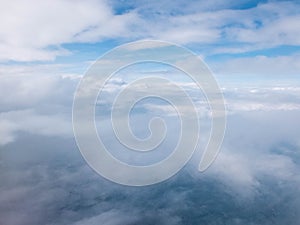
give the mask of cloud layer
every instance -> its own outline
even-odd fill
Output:
[[[164,225],[199,224],[258,224],[262,225],[277,224],[299,225],[300,150],[299,131],[300,123],[299,48],[300,42],[299,3],[295,1],[244,1],[244,5],[237,1],[160,1],[132,0],[126,1],[102,0],[73,1],[69,0],[57,1],[12,0],[1,4],[0,13],[0,218],[0,225],[68,224],[83,225],[103,224],[108,225],[160,224]],[[202,92],[189,80],[173,68],[144,67],[120,71],[104,87],[102,95],[95,104],[97,125],[101,128],[103,141],[112,151],[113,156],[130,163],[153,163],[168,156],[176,144],[179,136],[179,122],[174,108],[165,102],[149,99],[136,105],[130,118],[133,132],[142,138],[149,136],[148,122],[154,116],[162,116],[167,122],[169,134],[158,152],[146,157],[130,152],[115,139],[110,124],[110,113],[114,98],[129,82],[142,76],[154,75],[167,78],[172,77],[191,97],[200,116],[200,141],[195,155],[183,170],[169,180],[154,186],[135,188],[114,184],[97,175],[86,163],[78,151],[72,130],[72,107],[73,95],[84,70],[89,66],[91,57],[85,56],[93,51],[99,55],[105,49],[127,41],[150,38],[175,42],[191,48],[207,61],[214,72],[225,97],[228,117],[227,130],[221,152],[212,166],[204,173],[198,173],[198,165],[210,131],[210,109]],[[170,87],[157,84],[155,92],[179,98],[179,105],[187,115],[191,110]],[[147,85],[135,86],[135,92],[143,92]],[[96,50],[89,50],[88,43]]]
[[[0,23],[0,34],[2,38],[0,45],[1,52],[0,61],[43,61],[54,60],[57,56],[72,55],[72,48],[66,49],[63,44],[74,43],[92,43],[107,40],[124,40],[129,41],[144,38],[160,39],[186,45],[197,44],[207,55],[216,54],[250,52],[256,50],[288,45],[296,46],[300,44],[299,36],[299,18],[298,3],[295,1],[251,3],[238,4],[230,1],[213,0],[211,4],[204,1],[193,1],[186,5],[184,1],[170,1],[158,2],[130,1],[121,4],[117,1],[92,0],[84,1],[48,1],[38,2],[29,0],[23,1],[14,0],[6,3],[1,7],[0,20],[5,22]]]
[[[15,225],[22,224],[124,224],[221,224],[225,222],[231,224],[297,224],[299,220],[297,212],[300,208],[298,187],[300,183],[299,170],[300,161],[298,132],[299,110],[299,87],[294,85],[258,86],[253,84],[223,85],[223,89],[228,109],[228,125],[223,147],[215,163],[204,173],[198,173],[197,168],[209,127],[201,130],[201,142],[197,153],[184,170],[170,180],[154,186],[139,188],[133,188],[116,185],[100,177],[89,168],[81,156],[72,137],[70,116],[72,96],[79,78],[76,74],[63,73],[63,69],[58,66],[58,76],[47,74],[44,69],[33,68],[36,73],[27,73],[27,68],[18,71],[22,76],[18,83],[18,88],[14,88],[15,82],[6,82],[4,87],[13,90],[10,101],[1,103],[3,110],[0,115],[1,131],[1,144],[0,177],[2,181],[0,187],[0,217],[2,223]],[[158,114],[172,118],[174,112],[164,104],[156,105],[152,101],[141,103],[132,116],[134,121],[142,110],[144,116]],[[187,82],[179,82],[197,104],[199,112],[205,112],[200,119],[205,125],[209,109],[194,84]],[[111,100],[127,83],[121,76],[110,81],[104,89],[105,97],[98,107],[106,107]],[[142,120],[134,125],[140,135],[147,136],[145,122]],[[22,93],[28,93],[28,101],[20,100]],[[106,144],[111,147],[115,146],[111,139]],[[175,143],[174,136],[170,136],[169,143]],[[9,77],[9,71],[13,71],[13,67],[5,69]],[[29,85],[34,81],[39,82],[37,86]],[[38,93],[36,98],[31,98],[32,93]],[[39,85],[47,88],[40,90]],[[169,89],[168,94],[175,94]],[[164,70],[166,77],[168,72]]]

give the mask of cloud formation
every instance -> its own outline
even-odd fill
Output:
[[[222,224],[299,225],[300,147],[299,134],[300,120],[299,55],[299,4],[295,1],[244,1],[244,5],[237,1],[214,0],[210,1],[161,1],[131,0],[123,2],[111,0],[63,1],[53,1],[13,0],[2,4],[0,13],[0,101],[0,224],[10,225],[99,224],[112,225],[155,224],[170,225],[193,224]],[[177,71],[159,68],[149,74],[142,70],[130,70],[110,80],[104,88],[102,97],[95,106],[101,116],[107,117],[99,126],[105,133],[104,143],[113,149],[111,153],[122,160],[137,163],[146,157],[133,157],[134,152],[128,154],[113,137],[108,125],[110,109],[113,99],[128,83],[143,74],[169,77],[172,73],[174,80],[192,97],[200,116],[200,139],[196,154],[185,168],[174,177],[158,185],[139,188],[120,186],[102,178],[89,168],[77,149],[72,133],[71,117],[73,94],[80,79],[89,62],[76,63],[72,56],[83,53],[75,47],[79,44],[96,43],[97,49],[112,41],[120,43],[143,38],[164,39],[189,46],[210,62],[224,94],[228,115],[228,125],[223,147],[216,161],[205,173],[199,173],[197,169],[210,129],[209,119],[210,113],[205,97],[190,80],[182,79]],[[147,124],[153,115],[164,115],[171,134],[158,153],[152,155],[148,162],[167,157],[179,138],[174,108],[164,102],[152,101],[140,102],[132,112],[133,132],[142,138],[149,136]],[[180,98],[171,88],[157,84],[155,91]],[[180,106],[188,113],[189,109],[182,100]],[[142,85],[133,90],[143,92],[146,85]]]
[[[8,60],[21,61],[43,61],[54,60],[56,56],[69,54],[71,53],[60,45],[75,42],[93,42],[108,38],[118,37],[125,33],[136,17],[134,13],[128,13],[121,15],[115,15],[112,10],[105,1],[100,0],[76,1],[65,0],[61,1],[47,1],[39,2],[32,0],[23,1],[15,0],[2,4],[0,16],[0,32],[1,39],[0,50],[0,60],[4,61]]]
[[[193,1],[188,4],[182,1],[175,2],[171,1],[158,2],[130,1],[121,4],[117,1],[92,0],[84,1],[48,1],[38,2],[29,0],[23,1],[14,0],[6,3],[1,7],[0,20],[6,22],[0,23],[0,34],[2,38],[0,46],[1,52],[0,61],[44,61],[55,60],[56,56],[72,55],[72,49],[65,48],[63,44],[74,43],[93,43],[108,40],[123,40],[130,41],[143,38],[159,39],[189,45],[194,43],[203,46],[207,45],[206,55],[216,54],[250,52],[254,50],[263,49],[286,45],[299,45],[299,21],[298,3],[294,1],[274,2],[275,1],[263,2],[258,1],[254,4],[249,1],[242,4],[215,0],[210,3],[203,1]]]

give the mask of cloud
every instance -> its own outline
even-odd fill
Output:
[[[196,43],[202,45],[213,44],[206,48],[206,54],[244,52],[284,45],[299,45],[299,27],[297,22],[299,19],[298,4],[294,2],[272,2],[252,4],[252,7],[242,9],[243,4],[231,2],[213,1],[215,3],[207,3],[203,1],[195,1],[187,5],[180,1],[176,3],[169,1],[163,3],[148,3],[131,1],[123,6],[117,1],[107,2],[103,0],[73,1],[66,0],[62,1],[48,1],[38,2],[30,0],[23,1],[16,0],[5,3],[1,8],[0,20],[5,21],[0,24],[1,43],[0,48],[0,61],[12,60],[17,61],[42,61],[53,60],[58,56],[72,54],[72,48],[68,50],[64,48],[62,44],[73,43],[84,43],[99,42],[105,40],[132,40],[148,38],[159,39],[184,44]]]
[[[98,41],[104,38],[113,38],[127,31],[127,27],[135,18],[134,13],[128,13],[121,15],[114,15],[111,9],[105,1],[88,0],[83,2],[66,0],[60,1],[47,1],[39,2],[32,0],[23,1],[15,0],[9,2],[3,3],[0,12],[0,31],[1,41],[0,48],[1,52],[0,56],[0,60],[30,61],[47,60],[54,60],[56,56],[68,54],[70,53],[61,47],[61,44],[77,42],[91,42]]]
[[[131,215],[125,214],[123,211],[119,212],[116,210],[110,210],[110,211],[102,213],[101,214],[90,218],[84,219],[75,223],[74,225],[99,225],[97,224],[113,225],[132,224],[136,222],[137,219],[135,218]]]
[[[275,3],[270,3],[259,5],[256,10],[250,9],[253,13],[251,16],[251,21],[254,26],[243,26],[239,28],[237,27],[228,29],[228,35],[240,42],[253,43],[258,44],[262,44],[269,47],[273,46],[282,45],[300,45],[299,32],[299,23],[296,21],[299,21],[299,13],[296,9],[297,5],[291,2],[277,2]],[[270,15],[266,17],[262,14]],[[256,17],[256,20],[253,18]]]
[[[79,80],[79,74],[68,73],[68,65],[50,64],[42,65],[10,65],[2,66],[0,70],[0,125],[0,130],[1,136],[0,145],[4,145],[12,142],[23,132],[28,133],[32,133],[50,136],[59,136],[68,137],[72,136],[71,113],[71,108],[74,91]]]
[[[282,56],[268,57],[264,56],[246,57],[233,59],[222,61],[222,63],[217,63],[211,65],[216,74],[229,75],[238,75],[242,77],[248,75],[264,77],[266,78],[280,75],[281,77],[285,77],[289,78],[293,76],[295,77],[299,75],[300,71],[300,67],[298,63],[300,56],[299,54],[296,54],[288,56]]]
[[[261,152],[264,150],[252,150],[254,153],[249,149],[241,149],[239,152],[235,149],[229,150],[224,147],[222,151],[218,156],[215,163],[211,167],[207,173],[215,177],[236,193],[241,197],[251,197],[255,196],[256,192],[265,182],[263,179],[268,178],[274,179],[278,182],[300,183],[300,177],[297,172],[298,164],[292,161],[293,159],[285,155],[276,154],[270,149],[266,152]]]
[[[192,82],[174,79],[176,83],[183,87],[195,102],[206,127],[200,130],[201,143],[193,161],[174,177],[162,183],[153,186],[137,188],[121,186],[105,180],[88,167],[79,152],[72,134],[71,109],[73,95],[81,74],[72,72],[76,64],[3,64],[0,68],[0,181],[0,222],[7,225],[60,224],[163,224],[173,225],[188,224],[298,224],[300,205],[299,193],[300,177],[299,129],[300,91],[296,77],[300,71],[298,54],[286,56],[270,57],[262,56],[232,59],[214,67],[225,97],[228,111],[228,125],[223,148],[213,165],[204,173],[199,173],[197,169],[202,151],[201,144],[207,141],[209,126],[206,120],[209,109],[200,91]],[[62,47],[64,43],[95,42],[108,39],[163,38],[186,44],[219,44],[213,47],[212,54],[249,51],[272,46],[290,44],[298,45],[298,5],[293,2],[280,2],[256,3],[247,9],[239,9],[240,4],[235,1],[196,1],[188,4],[184,1],[130,1],[135,7],[122,9],[120,3],[88,0],[84,1],[16,1],[4,3],[0,10],[1,28],[0,60],[30,61],[55,59],[59,55],[72,54]],[[148,118],[153,114],[163,115],[171,126],[170,140],[162,147],[170,151],[170,144],[176,144],[177,139],[172,107],[166,104],[156,104],[145,102],[138,106],[133,131],[144,137],[148,134],[143,118],[139,117],[139,109]],[[130,70],[124,77],[112,79],[104,89],[104,98],[98,103],[105,109],[101,113],[110,111],[106,107],[128,82],[126,75],[131,74],[134,80],[140,75]],[[104,122],[102,129],[108,137],[105,141],[130,159],[129,154],[114,143]],[[257,77],[289,74],[289,79],[261,82]],[[157,84],[155,92],[160,93],[162,89],[167,96],[180,96],[169,87]],[[233,76],[224,77],[228,75],[255,75],[252,81],[230,80]],[[170,71],[161,69],[151,74],[169,77]],[[135,91],[144,91],[145,86],[141,85]],[[189,111],[184,102],[179,105]],[[160,153],[152,157],[156,160]]]
[[[252,79],[248,82],[232,82],[232,77],[237,74],[244,73],[248,68],[253,70],[248,74],[259,74],[259,70],[263,75],[268,70],[273,70],[281,73],[279,68],[283,68],[288,63],[282,62],[280,66],[280,60],[297,62],[287,57],[281,57],[274,59],[267,58],[261,64],[258,59],[253,61],[256,66],[251,65],[252,61],[250,59],[243,59],[231,60],[223,65],[216,78],[223,78],[218,81],[224,96],[227,111],[232,114],[241,112],[262,111],[266,112],[271,111],[295,111],[300,109],[300,100],[299,98],[300,90],[296,82],[292,84],[289,80],[281,79],[282,83],[277,80],[268,82],[269,85],[258,75],[254,77],[260,80]],[[182,81],[187,75],[177,74],[170,70],[160,71],[150,74],[151,76],[161,76],[167,78],[172,76],[171,81],[185,90],[193,101],[197,110],[200,115],[207,116],[210,109],[206,99],[201,90],[196,84],[187,79],[185,82]],[[102,91],[103,92],[97,102],[98,105],[111,105],[121,90],[126,87],[130,89],[129,82],[127,77],[136,78],[144,78],[141,74],[134,75],[135,73],[129,70],[124,72],[121,76],[114,77],[107,83]],[[167,103],[163,104],[158,104],[151,102],[146,102],[142,105],[147,109],[154,112],[163,112],[172,115],[176,114],[172,106]],[[181,94],[175,91],[171,85],[161,85],[159,83],[151,87],[154,93],[159,93],[159,90],[164,89],[163,96],[168,99],[172,96],[177,96],[176,99],[181,99]],[[144,83],[134,87],[133,91],[141,93],[147,93]],[[180,106],[187,114],[190,109],[186,107],[186,103],[181,101]],[[270,64],[278,61],[277,68],[270,68]],[[129,104],[125,100],[123,104]],[[149,75],[145,72],[145,76]],[[297,67],[296,63],[293,64]],[[177,75],[180,79],[176,78]],[[243,73],[241,70],[245,70]],[[226,77],[224,78],[224,73]]]
[[[49,136],[58,136],[69,137],[73,135],[71,122],[69,117],[59,114],[42,115],[37,113],[32,110],[21,110],[17,111],[12,111],[4,113],[0,113],[0,130],[1,138],[0,145],[4,145],[15,140],[16,136],[18,132],[25,132]]]
[[[216,44],[207,51],[207,54],[217,53],[244,52],[284,45],[299,45],[299,29],[297,21],[299,20],[298,4],[292,1],[278,2],[252,3],[252,7],[248,7],[243,8],[243,4],[231,2],[214,1],[210,4],[203,1],[194,1],[187,5],[180,1],[176,3],[168,1],[164,3],[138,3],[134,2],[132,7],[136,7],[137,12],[140,14],[139,28],[143,27],[143,29],[136,29],[139,36],[150,37],[183,44],[187,44],[196,43],[201,45]],[[244,3],[245,6],[250,3]]]
[[[0,187],[0,201],[5,203],[0,205],[0,217],[5,224],[93,224],[97,223],[112,224],[200,224],[221,223],[236,224],[268,224],[271,217],[279,224],[296,224],[299,218],[293,216],[300,208],[298,187],[300,183],[299,166],[299,110],[236,110],[229,115],[227,132],[224,141],[223,149],[212,166],[204,173],[198,173],[197,168],[200,158],[195,156],[195,166],[192,162],[186,168],[170,180],[154,186],[138,188],[134,188],[116,185],[100,177],[89,168],[80,155],[72,137],[70,118],[68,114],[50,107],[46,113],[42,108],[44,99],[59,98],[64,96],[50,91],[47,98],[41,98],[33,109],[11,110],[0,114],[1,127],[4,131],[1,136],[6,144],[1,146],[0,177],[3,182]],[[282,104],[286,100],[298,103],[299,87],[279,86],[272,87],[225,87],[225,93],[231,105],[236,101],[245,105],[252,102],[259,102],[266,107],[272,103]],[[111,94],[124,86],[124,79],[114,79],[108,86],[108,93]],[[188,82],[184,87],[193,95],[196,87]],[[72,80],[67,78],[65,88],[73,85]],[[134,125],[140,128],[145,125],[139,122]],[[207,134],[200,130],[201,139]],[[51,100],[59,105],[63,103]],[[167,117],[165,110],[162,114]],[[142,128],[140,134],[145,132]],[[106,131],[102,125],[102,130]],[[175,129],[170,130],[175,133]]]
[[[38,65],[36,66],[2,66],[0,70],[0,85],[1,89],[0,93],[1,99],[0,103],[1,107],[1,111],[6,111],[12,109],[28,107],[35,105],[47,98],[55,89],[55,88],[60,81],[60,77],[55,74],[58,70],[59,66],[42,66]]]
[[[231,224],[269,224],[270,218],[278,222],[274,224],[297,224],[299,218],[295,214],[300,208],[298,194],[299,180],[296,176],[300,168],[288,155],[280,155],[284,152],[270,152],[270,149],[265,149],[263,154],[252,154],[252,149],[249,143],[256,140],[258,134],[253,133],[248,142],[244,142],[245,147],[250,149],[241,149],[236,145],[227,143],[227,148],[209,170],[203,174],[193,170],[187,167],[176,176],[167,181],[160,184],[148,187],[127,187],[114,184],[96,175],[85,163],[78,153],[73,141],[57,138],[52,139],[35,135],[24,137],[12,145],[7,145],[1,149],[2,156],[0,178],[6,182],[1,184],[0,200],[4,203],[0,207],[0,213],[2,222],[9,225],[28,224],[127,224],[170,224],[174,225],[210,223],[221,224],[225,222]],[[240,133],[241,129],[235,126],[236,132]],[[28,141],[32,146],[25,145]],[[267,129],[274,130],[274,126]]]

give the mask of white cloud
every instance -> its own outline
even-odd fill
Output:
[[[0,145],[4,145],[14,141],[16,137],[18,132],[26,132],[38,135],[54,136],[63,137],[70,137],[73,135],[72,128],[71,120],[68,116],[61,114],[51,114],[45,115],[39,114],[32,110],[28,110],[10,111],[11,112],[0,113],[0,137],[1,135]]]
[[[44,101],[50,100],[61,101],[65,99],[72,99],[74,88],[80,78],[79,74],[71,73],[68,72],[68,68],[72,67],[72,65],[64,64],[66,65],[56,64],[44,64],[42,65],[7,65],[0,67],[0,105],[1,111],[5,111],[36,106]]]
[[[48,64],[42,65],[8,65],[0,67],[0,137],[1,135],[0,145],[4,145],[13,141],[19,134],[19,132],[26,132],[50,136],[58,136],[69,137],[72,135],[71,116],[71,107],[74,91],[80,76],[77,74],[68,73],[67,70],[70,65]]]
[[[300,177],[297,171],[299,166],[298,156],[299,152],[299,136],[297,130],[299,126],[299,109],[296,111],[283,111],[261,112],[256,111],[250,112],[241,112],[238,114],[228,116],[227,130],[225,136],[223,146],[220,153],[213,164],[205,173],[221,181],[228,187],[236,193],[247,196],[252,196],[258,194],[256,190],[262,190],[266,182],[273,179],[278,184],[300,184]]]
[[[240,42],[252,43],[256,43],[271,47],[273,46],[286,44],[289,45],[300,45],[299,31],[300,33],[299,16],[299,11],[295,9],[300,6],[294,4],[290,2],[278,2],[259,5],[256,9],[251,9],[250,19],[253,24],[257,23],[257,27],[253,26],[246,26],[239,28],[235,27],[231,29],[228,29],[228,34],[234,39]]]
[[[251,75],[260,76],[265,78],[274,76],[279,75],[288,77],[292,75],[296,77],[300,74],[300,64],[299,66],[300,55],[298,54],[288,56],[279,56],[271,57],[261,56],[249,57],[237,58],[224,61],[212,64],[211,63],[211,67],[216,74],[227,75],[239,75],[241,79],[244,75]]]
[[[229,9],[230,3],[228,3],[228,7],[221,8],[210,6],[210,10],[202,10],[206,8],[197,7],[198,3],[191,3],[195,5],[195,10],[187,10],[184,6],[179,14],[171,15],[173,14],[154,17],[153,19],[143,23],[155,23],[155,26],[148,26],[147,33],[152,37],[184,44],[196,43],[201,44],[216,44],[216,46],[207,51],[206,54],[223,53],[238,53],[274,47],[282,45],[300,45],[299,33],[300,29],[298,21],[299,21],[299,4],[292,2],[268,2],[270,3],[259,4],[255,7],[243,10],[235,9]]]
[[[214,163],[208,171],[208,173],[218,177],[218,179],[222,181],[229,186],[239,193],[242,193],[246,195],[252,194],[253,189],[257,188],[259,182],[255,178],[255,171],[253,171],[253,167],[249,161],[248,156],[245,156],[246,152],[240,153],[235,153],[228,151],[224,152],[224,147]]]
[[[265,181],[260,179],[272,178],[280,182],[295,182],[300,183],[300,177],[296,172],[298,167],[290,157],[269,152],[271,149],[241,149],[239,150],[232,146],[231,145],[231,150],[223,148],[221,152],[212,166],[207,172],[207,175],[215,177],[236,193],[240,194],[241,196],[248,197],[256,195],[256,190],[261,188],[261,184]],[[245,142],[245,148],[249,147]]]
[[[135,45],[130,45],[130,44],[123,47],[123,49],[127,50],[128,51],[136,51],[144,49],[150,49],[148,48],[152,49],[165,47],[170,46],[171,46],[171,43],[162,42],[156,43],[158,42],[154,43],[151,43],[150,46],[148,42],[146,46],[144,43],[144,41],[147,41],[147,39],[143,40],[142,40],[134,44]]]
[[[0,12],[0,34],[1,38],[0,47],[1,52],[0,56],[0,60],[32,61],[37,60],[52,60],[58,55],[68,54],[68,52],[59,46],[64,43],[97,41],[104,38],[111,38],[126,33],[128,24],[135,20],[135,16],[132,12],[122,15],[114,15],[111,8],[102,0],[75,1],[67,0],[41,1],[27,0],[23,1],[17,0],[6,2],[2,2]]]
[[[1,137],[0,141],[0,145],[4,145],[14,141],[15,139],[14,133],[17,129],[18,131],[18,125],[11,121],[7,120],[0,120],[0,137]]]
[[[300,45],[298,3],[288,2],[271,2],[263,4],[259,4],[255,7],[243,10],[229,8],[237,3],[230,2],[226,3],[218,1],[212,1],[215,3],[195,2],[187,6],[181,2],[176,3],[168,2],[163,4],[150,2],[149,6],[144,3],[134,3],[134,10],[128,10],[121,14],[116,14],[112,7],[117,8],[123,3],[109,3],[104,0],[73,1],[67,0],[60,1],[56,0],[39,2],[32,0],[21,1],[13,0],[2,4],[0,11],[0,34],[1,38],[0,47],[0,60],[32,61],[37,60],[53,60],[59,55],[72,54],[61,46],[65,43],[88,42],[96,42],[108,39],[126,38],[132,40],[143,38],[154,38],[184,44],[196,43],[201,44],[219,44],[207,53],[243,52],[282,45]]]
[[[282,84],[278,81],[272,83],[265,81],[261,83],[255,79],[251,82],[242,83],[240,82],[235,83],[231,80],[233,76],[228,76],[227,81],[222,84],[222,79],[219,83],[222,92],[224,96],[227,113],[232,114],[238,114],[244,112],[253,112],[292,111],[300,110],[300,89],[296,83],[290,81]],[[272,70],[277,71],[281,76],[280,68],[283,68],[289,61],[293,63],[290,69],[295,71],[294,67],[298,67],[296,60],[290,57],[280,57],[276,58],[267,58],[262,63],[257,59],[241,59],[231,60],[223,65],[220,70],[227,75],[246,73],[241,70],[252,69],[251,74],[258,74],[257,76],[265,74],[267,70]],[[185,90],[194,102],[195,107],[201,118],[207,118],[210,114],[210,109],[207,101],[202,91],[196,84],[186,80],[185,82],[181,81],[173,80],[174,83]],[[127,84],[127,80],[123,79],[127,73],[123,73],[123,77],[115,77],[108,82],[104,88],[100,98],[98,100],[97,104],[101,105],[112,104],[115,98],[121,90],[125,88]],[[148,102],[142,106],[151,112],[162,113],[171,116],[177,115],[173,107],[167,104],[155,104]],[[175,96],[178,100],[182,100],[182,95],[174,90],[171,86],[158,84],[151,87],[152,93],[159,93],[163,88],[164,92],[160,95],[169,99]],[[188,114],[191,110],[184,101],[180,102],[179,108]],[[171,80],[170,71],[163,71],[165,73],[159,72],[153,74],[155,77],[159,75]],[[141,84],[133,90],[137,93],[146,93],[145,84]],[[270,67],[272,63],[277,63],[278,68]],[[123,101],[124,105],[129,104],[128,99]],[[255,66],[250,64],[252,63],[257,65]],[[134,76],[137,80],[139,77]],[[131,71],[130,76],[133,76]],[[281,60],[286,62],[280,62]],[[262,73],[260,75],[258,71]]]

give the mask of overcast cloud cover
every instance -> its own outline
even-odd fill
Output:
[[[143,224],[208,224],[299,225],[300,199],[300,141],[299,137],[300,117],[300,6],[298,1],[260,1],[256,0],[234,1],[215,0],[211,1],[146,1],[89,0],[85,1],[57,0],[13,0],[1,2],[0,17],[0,225],[69,224],[102,224],[106,225]],[[208,137],[210,111],[203,93],[190,81],[177,71],[168,67],[140,67],[127,68],[117,74],[108,82],[103,91],[103,99],[98,100],[96,106],[98,123],[104,125],[102,137],[106,145],[113,149],[113,154],[126,161],[137,163],[140,158],[124,153],[124,149],[113,136],[109,121],[110,107],[114,97],[132,80],[142,74],[163,76],[176,75],[177,83],[182,86],[193,99],[200,117],[201,128],[199,145],[193,158],[183,170],[169,180],[153,186],[136,188],[117,185],[97,175],[82,158],[74,140],[72,126],[72,101],[77,85],[87,68],[100,56],[112,48],[124,43],[141,39],[159,39],[176,43],[188,48],[197,53],[208,65],[214,74],[224,94],[227,111],[227,129],[221,151],[213,165],[203,173],[198,172],[197,167]],[[139,103],[131,118],[132,129],[139,137],[148,137],[147,122],[152,116],[162,115],[172,131],[158,153],[151,155],[150,161],[162,158],[169,154],[178,138],[176,116],[172,107],[164,102],[150,100]],[[157,88],[170,95],[177,95],[165,87]],[[186,107],[183,101],[181,107]]]

